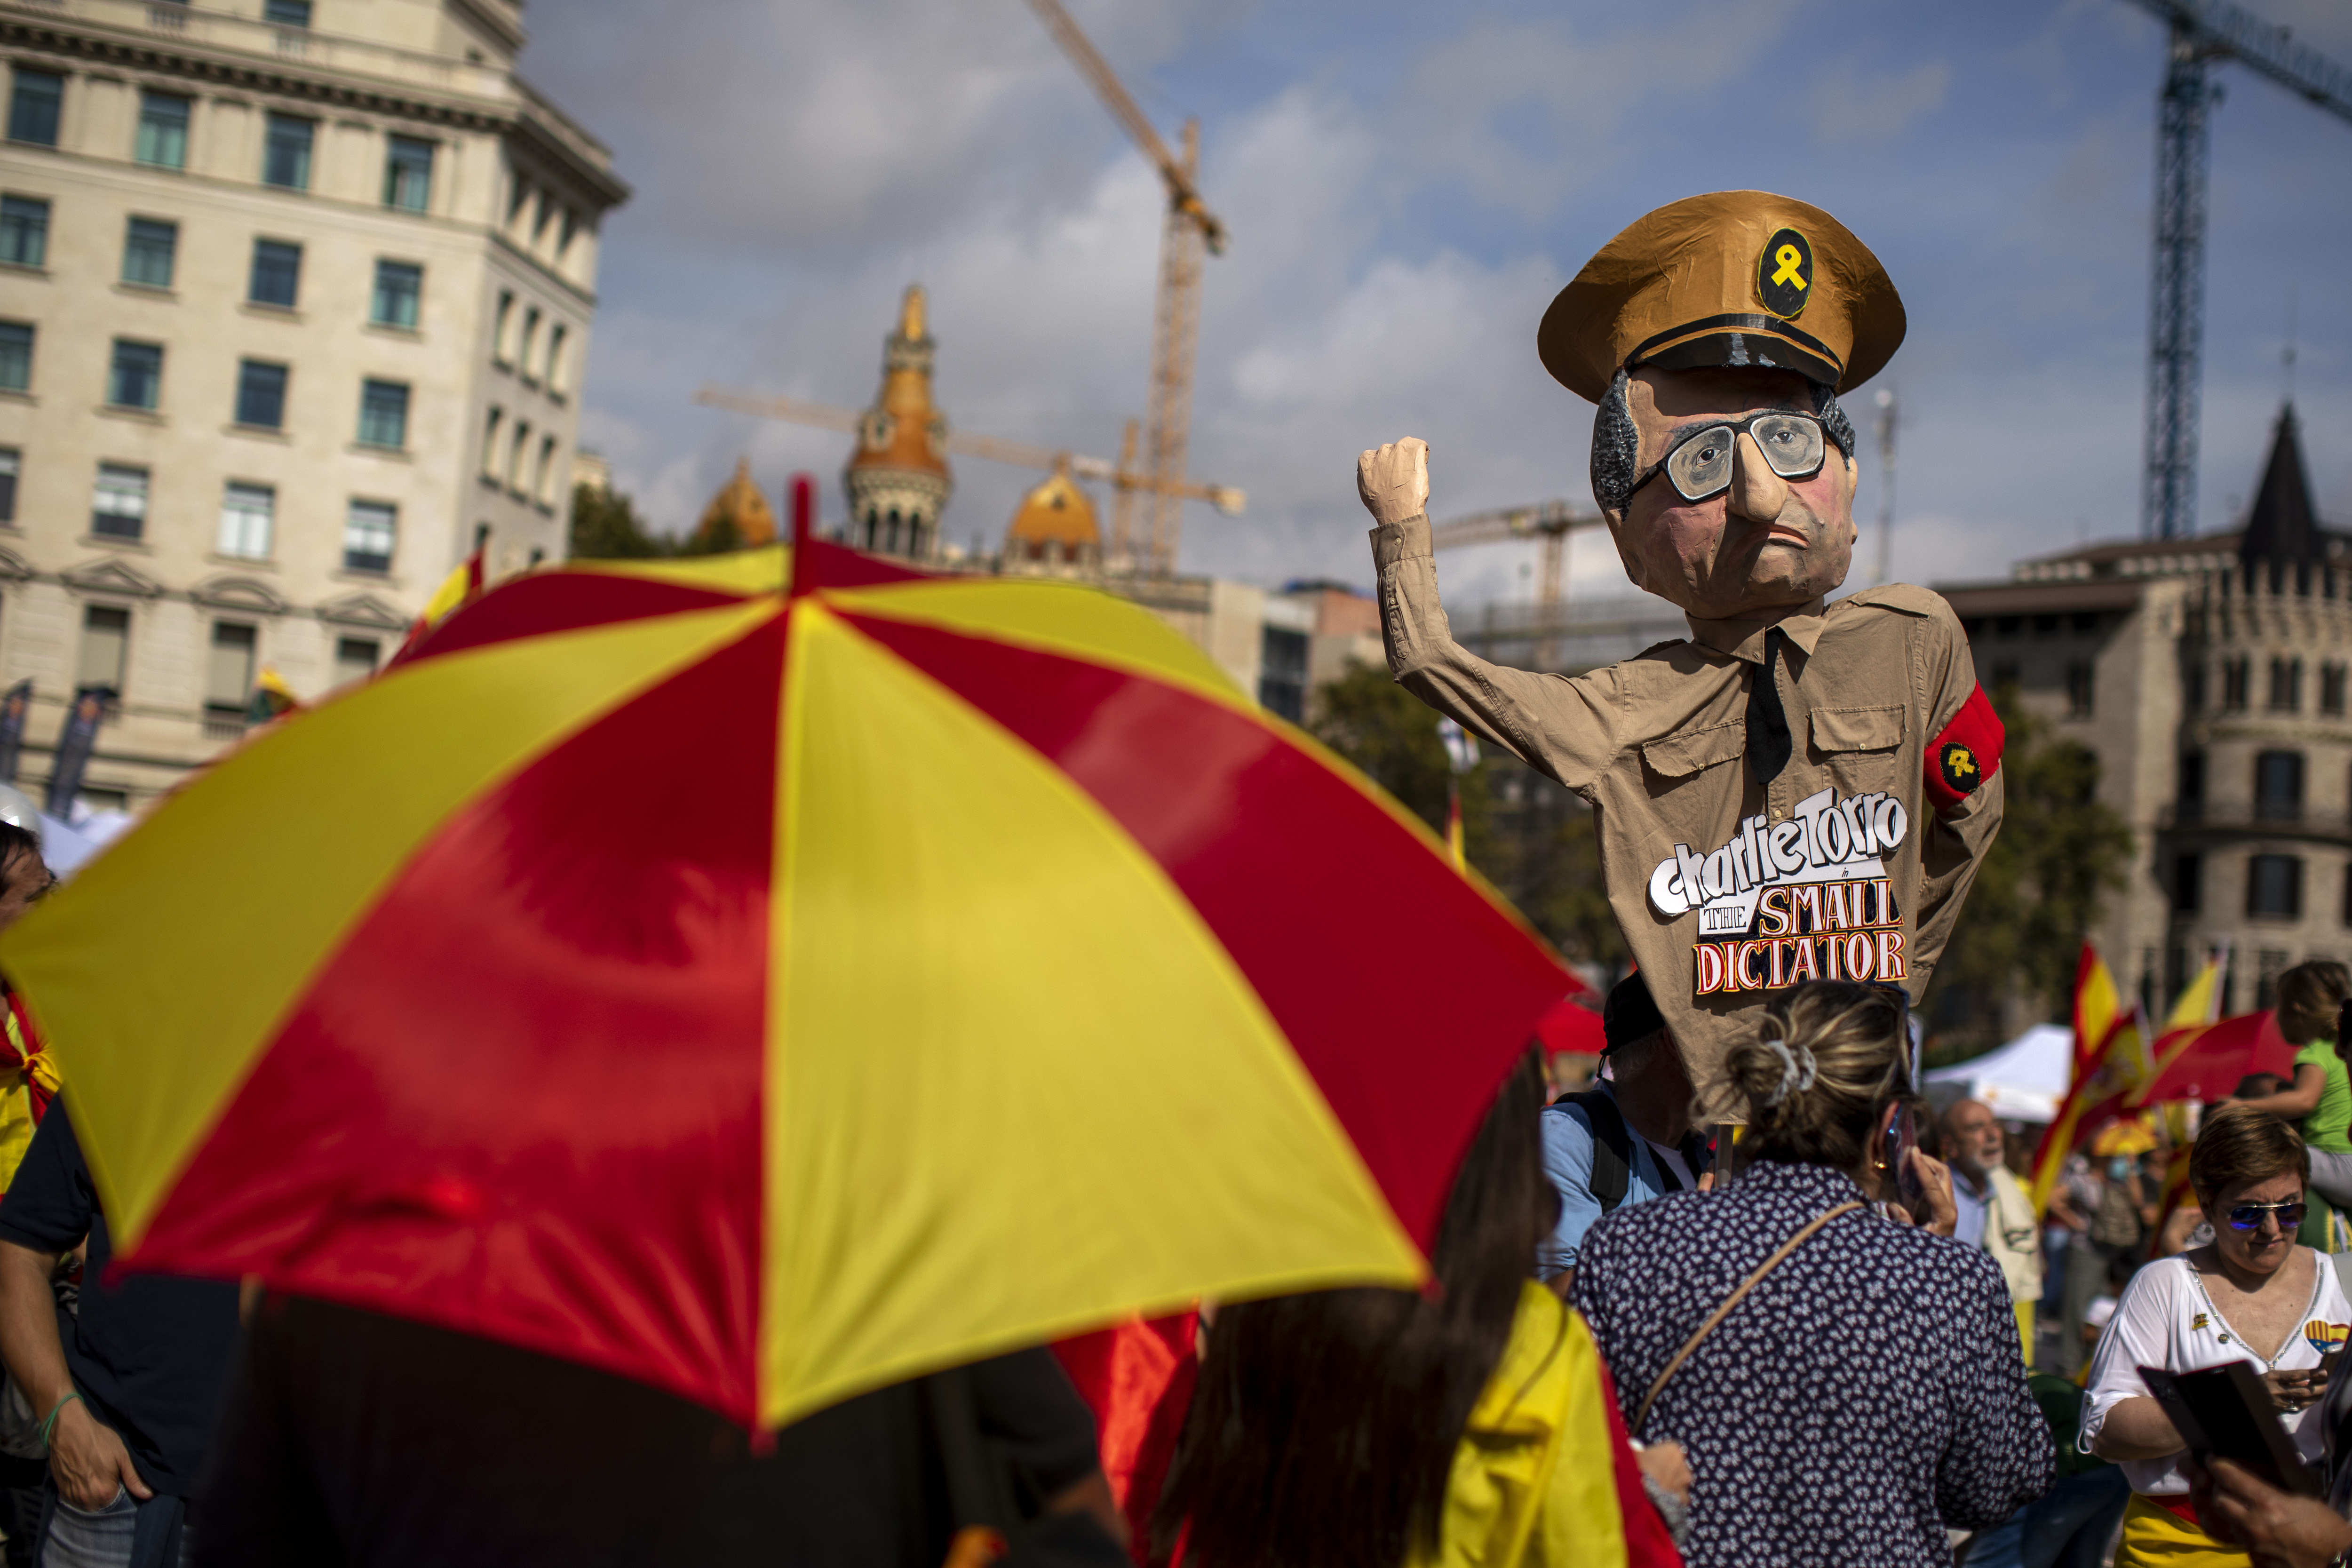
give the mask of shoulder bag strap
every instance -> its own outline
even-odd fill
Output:
[[[1633,1155],[1630,1131],[1612,1096],[1597,1089],[1564,1096],[1555,1104],[1570,1103],[1584,1110],[1593,1140],[1593,1159],[1589,1187],[1604,1215],[1616,1210],[1627,1194]]]
[[[1684,1344],[1652,1384],[1630,1427],[1637,1436],[1657,1397],[1685,1363],[1736,1307],[1763,1279],[1801,1245],[1832,1220],[1864,1206],[1859,1202],[1851,1201],[1830,1209],[1811,1221],[1753,1270]]]

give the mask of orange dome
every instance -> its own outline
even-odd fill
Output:
[[[1064,556],[1075,556],[1080,548],[1099,545],[1097,521],[1092,502],[1071,479],[1066,458],[1058,461],[1054,472],[1025,494],[1008,528],[1005,545],[1006,554],[1043,557],[1050,545],[1058,546]]]
[[[775,518],[750,474],[748,458],[740,458],[734,476],[713,498],[702,514],[694,537],[705,545],[714,542],[714,537],[723,526],[732,525],[732,548],[751,548],[773,542],[778,533]]]

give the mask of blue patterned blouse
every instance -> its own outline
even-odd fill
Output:
[[[2047,1489],[2055,1456],[2048,1426],[2027,1390],[2010,1296],[1999,1267],[1985,1254],[1863,1210],[1832,1220],[1764,1279],[1682,1366],[1635,1436],[1683,1444],[1694,1476],[1691,1534],[1683,1550],[1690,1568],[1838,1568],[1949,1564],[1947,1527],[1987,1528]],[[1849,1175],[1823,1167],[1760,1163],[1722,1193],[1677,1194],[1614,1212],[1593,1226],[1580,1256],[1574,1295],[1611,1368],[1628,1425],[1665,1363],[1748,1273],[1815,1215],[1864,1195]]]

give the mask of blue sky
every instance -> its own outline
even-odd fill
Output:
[[[1613,233],[1651,207],[1701,190],[1760,186],[1826,206],[1876,249],[1906,297],[1911,335],[1879,384],[1903,399],[1894,574],[1924,582],[2000,575],[2014,558],[2137,531],[2155,97],[2164,67],[2164,29],[2129,0],[1879,5],[1858,0],[1655,0],[1647,6],[1067,1],[1167,134],[1188,113],[1203,121],[1203,189],[1234,234],[1206,279],[1192,468],[1251,493],[1244,519],[1188,511],[1183,566],[1271,583],[1297,575],[1370,576],[1350,471],[1359,448],[1410,433],[1432,441],[1437,516],[1561,495],[1585,500],[1591,411],[1536,364],[1533,329],[1551,294]],[[659,526],[686,526],[742,455],[772,496],[794,468],[816,470],[832,516],[847,438],[695,407],[695,387],[717,382],[860,406],[872,396],[898,289],[916,279],[931,289],[942,402],[959,427],[1107,456],[1145,401],[1160,201],[1157,184],[1020,0],[698,0],[648,27],[617,0],[538,0],[524,72],[610,144],[637,195],[608,221],[584,432]],[[2352,524],[2352,129],[2238,66],[2220,68],[2228,96],[2214,118],[2200,528],[2224,529],[2252,490],[2286,382],[2281,353],[2294,322],[2294,392],[2322,514]],[[998,537],[1030,475],[962,459],[945,531],[957,542]],[[1493,547],[1448,560],[1444,576],[1455,604],[1525,595],[1525,547]],[[2332,0],[2260,0],[2252,8],[2341,60],[2352,60],[2352,9]],[[1570,560],[1573,593],[1624,593],[1615,559],[1588,533]],[[1872,453],[1856,508],[1869,535],[1881,481]]]

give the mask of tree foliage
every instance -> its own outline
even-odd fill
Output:
[[[629,497],[602,487],[581,484],[573,490],[570,536],[570,555],[573,558],[598,559],[643,559],[668,554],[667,542],[652,534],[638,516]]]
[[[2099,758],[2082,743],[2054,734],[2050,723],[2021,708],[2013,688],[2005,686],[1993,700],[2007,731],[2001,770],[2006,790],[2004,821],[1985,858],[1937,972],[1927,1010],[1948,1040],[1988,1046],[2014,1020],[2002,1016],[2011,1004],[2036,1016],[2063,1016],[2069,1004],[2079,949],[2113,894],[2123,888],[2135,848],[2133,834],[2120,815],[2098,800]]]
[[[1603,888],[1592,813],[1567,791],[1491,746],[1482,745],[1480,762],[1460,780],[1466,858],[1566,954],[1612,967],[1622,966],[1626,949]],[[1439,715],[1379,668],[1359,665],[1318,689],[1310,728],[1320,741],[1358,767],[1441,835],[1446,820],[1449,762],[1437,731]]]
[[[743,547],[740,532],[732,517],[719,517],[709,527],[682,539],[652,531],[639,516],[630,497],[604,488],[583,484],[573,489],[569,555],[575,559],[639,559],[723,553]]]

